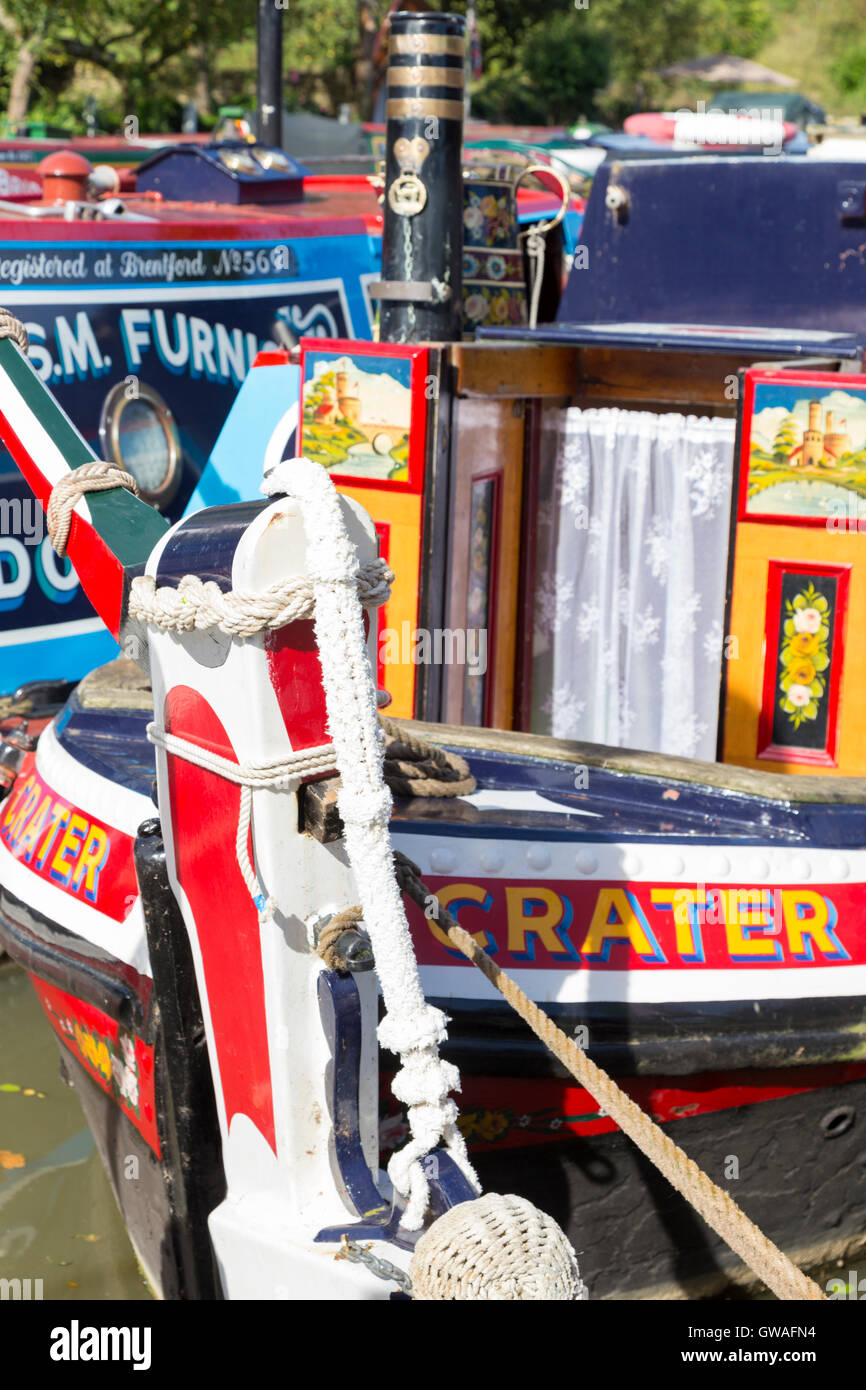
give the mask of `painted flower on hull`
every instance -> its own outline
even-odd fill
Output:
[[[830,664],[829,644],[831,611],[827,598],[815,589],[814,581],[810,583],[791,600],[786,600],[787,615],[783,627],[780,654],[781,674],[778,682],[784,696],[779,702],[796,730],[804,721],[817,719],[826,691],[826,672]]]
[[[787,698],[789,702],[797,708],[803,709],[810,704],[812,697],[810,689],[807,686],[799,684],[794,684],[787,690]]]
[[[817,608],[803,608],[794,613],[793,619],[795,630],[800,633],[813,634],[819,632],[822,622],[822,616]]]

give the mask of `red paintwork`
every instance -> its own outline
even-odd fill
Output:
[[[381,633],[387,625],[387,605],[382,605],[376,611],[377,688],[381,691],[386,690],[386,666],[382,654]],[[379,555],[388,565],[390,558],[390,535],[391,527],[390,523],[375,521],[374,526],[379,545]]]
[[[836,373],[804,371],[781,372],[761,369],[748,369],[744,374],[743,408],[739,442],[738,473],[738,498],[737,519],[752,524],[781,526],[800,526],[827,529],[828,517],[822,516],[812,517],[794,514],[752,513],[747,511],[748,482],[752,420],[756,385],[763,383],[780,384],[786,387],[802,387],[805,394],[810,386],[840,389],[840,377]],[[863,390],[866,386],[866,375],[845,375],[844,387]]]
[[[624,132],[635,135],[643,135],[661,143],[672,142],[675,138],[676,130],[680,117],[677,113],[653,112],[636,113],[626,118],[623,124]],[[746,151],[750,148],[760,148],[752,142],[742,141],[715,142],[701,141],[699,147],[707,149],[736,149]],[[782,120],[785,144],[793,139],[798,129],[794,123]],[[753,118],[756,127],[773,118],[769,111],[762,116]],[[706,111],[706,118],[708,123],[712,121],[714,112]],[[744,105],[748,102],[748,93],[743,93]],[[696,116],[700,113],[688,112],[683,115]],[[728,113],[719,113],[718,119],[721,120],[722,115]]]
[[[99,241],[199,239],[231,241],[249,236],[252,229],[264,239],[296,238],[381,233],[382,215],[375,193],[365,178],[330,178],[305,179],[305,199],[298,203],[235,206],[217,203],[164,202],[148,195],[123,195],[128,211],[155,220],[144,222],[101,221],[96,228],[92,221],[64,221],[61,210],[56,217],[29,219],[12,212],[0,212],[0,228],[4,240],[92,242],[97,230]]]
[[[289,364],[291,360],[291,355],[287,350],[277,349],[275,350],[263,350],[258,352],[252,364],[253,368],[265,366],[285,366]]]
[[[160,1147],[156,1123],[154,1050],[139,1038],[123,1030],[123,1040],[119,1025],[101,1010],[30,975],[33,986],[54,1031],[89,1074],[115,1102],[141,1134],[156,1156],[160,1158]],[[129,1065],[134,1056],[134,1066]]]
[[[761,759],[837,767],[838,718],[842,671],[844,666],[845,633],[851,565],[827,565],[809,562],[801,563],[769,560],[765,622],[765,663],[759,724],[757,755]],[[837,580],[835,612],[833,616],[832,653],[827,679],[825,697],[828,702],[827,744],[823,750],[777,745],[771,743],[776,700],[779,692],[777,684],[777,663],[780,630],[783,620],[781,598],[783,575],[802,573],[805,582],[812,574],[836,576]]]
[[[241,791],[240,787],[185,760],[168,755],[168,771],[171,826],[178,876],[196,923],[205,980],[206,1002],[214,1032],[216,1059],[228,1126],[235,1114],[247,1115],[275,1152],[276,1146],[258,915],[240,871],[234,851]],[[165,729],[238,762],[229,736],[211,708],[196,691],[179,685],[168,692],[164,714]]]
[[[332,478],[356,487],[387,488],[390,492],[421,493],[423,486],[426,452],[428,348],[411,345],[374,342],[370,343],[353,340],[302,337],[300,343],[301,369],[301,397],[302,407],[299,426],[298,453],[303,454],[303,400],[306,375],[306,352],[327,353],[357,359],[367,356],[380,359],[407,358],[411,360],[410,381],[410,426],[409,430],[408,479],[404,481],[353,475],[346,465],[334,465],[327,470]]]
[[[607,1116],[599,1113],[599,1105],[587,1091],[569,1081],[546,1078],[483,1077],[463,1074],[461,1083],[459,1124],[471,1150],[486,1152],[562,1141],[573,1135],[592,1136],[615,1132],[619,1127]],[[619,1085],[653,1120],[663,1123],[784,1098],[866,1077],[866,1062],[826,1066],[696,1075],[684,1082],[680,1077],[617,1078]],[[383,1148],[386,1153],[399,1146],[403,1139],[397,1103],[390,1096],[390,1077],[384,1077],[380,1088],[389,1117],[383,1123]]]
[[[314,623],[310,620],[295,622],[266,635],[265,641],[270,679],[277,698],[292,748],[296,751],[328,743],[327,715],[320,660],[314,632]]]
[[[133,838],[74,806],[70,798],[57,795],[37,773],[35,754],[26,755],[10,798],[3,804],[0,837],[12,855],[36,876],[119,922],[124,922],[139,894],[133,859]]]
[[[82,200],[85,196],[87,181],[93,167],[88,159],[74,151],[69,149],[57,151],[45,156],[38,166],[37,173],[41,177],[44,199],[49,202],[64,202],[69,199],[74,200]]]
[[[692,973],[718,969],[782,969],[833,970],[839,965],[866,964],[866,928],[862,908],[862,883],[776,887],[770,883],[736,885],[595,881],[546,879],[542,884],[517,878],[505,880],[467,875],[465,881],[453,876],[424,875],[429,885],[504,970],[651,971],[666,965]],[[406,902],[418,960],[423,965],[473,968],[415,904]],[[678,902],[686,908],[701,896],[704,903],[701,920],[677,927],[673,913]],[[594,926],[596,938],[588,948],[587,937]]]

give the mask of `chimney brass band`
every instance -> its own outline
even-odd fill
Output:
[[[464,55],[464,39],[456,36],[429,34],[392,34],[389,40],[389,55],[400,54],[430,54],[458,56],[462,59]]]
[[[402,86],[425,87],[431,86],[450,87],[462,89],[464,84],[464,73],[463,68],[436,66],[419,67],[391,67],[387,74],[387,87]]]
[[[409,99],[389,99],[386,104],[386,119],[434,116],[447,120],[462,120],[464,112],[463,102],[418,97]]]

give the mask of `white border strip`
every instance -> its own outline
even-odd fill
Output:
[[[134,838],[142,821],[158,814],[156,807],[150,798],[111,781],[88,768],[65,750],[58,740],[55,728],[52,723],[45,729],[38,742],[36,753],[36,770],[54,793],[85,813],[101,821],[110,828],[115,828]]]
[[[99,947],[144,975],[151,976],[142,909],[140,898],[136,898],[126,919],[119,922],[101,912],[94,906],[65,891],[29,868],[12,854],[4,841],[0,840],[0,859],[3,885],[14,895],[50,920],[61,925],[85,941]]]
[[[539,1003],[584,1004],[600,1002],[633,1003],[668,1003],[844,997],[866,994],[866,964],[756,970],[750,968],[675,970],[661,966],[630,972],[564,968],[557,970],[508,969],[508,973],[527,995]],[[422,983],[426,996],[466,999],[501,1000],[501,996],[479,971],[467,966],[421,965]]]
[[[681,883],[687,886],[731,883],[741,886],[806,885],[810,883],[866,883],[866,850],[771,845],[695,844],[685,840],[658,844],[639,838],[622,842],[604,842],[496,837],[492,827],[489,838],[441,835],[410,830],[404,822],[391,824],[395,846],[420,866],[423,875],[452,878],[521,881],[613,881],[623,883]],[[591,823],[579,828],[591,832]]]

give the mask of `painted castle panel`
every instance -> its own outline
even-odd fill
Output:
[[[863,378],[824,373],[752,373],[747,373],[746,388],[752,396],[751,409],[746,409],[742,442],[740,516],[752,520],[781,520],[849,529],[866,529],[866,383]]]

